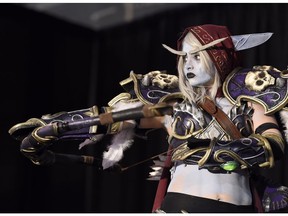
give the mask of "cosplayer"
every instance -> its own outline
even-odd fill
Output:
[[[209,25],[187,27],[179,39],[177,51],[165,45],[163,46],[178,57],[178,77],[157,71],[153,71],[145,75],[131,73],[129,78],[120,83],[127,92],[119,94],[109,102],[109,106],[105,107],[99,112],[97,106],[87,109],[70,112],[64,112],[30,119],[26,122],[18,124],[12,127],[9,132],[13,137],[21,141],[20,151],[35,164],[44,165],[67,160],[74,161],[78,160],[87,163],[93,163],[104,170],[111,168],[123,157],[123,151],[131,145],[136,128],[140,129],[165,128],[169,136],[168,141],[170,145],[171,153],[170,181],[163,202],[153,211],[162,213],[225,212],[256,212],[251,177],[259,168],[272,168],[275,161],[280,159],[284,155],[285,144],[279,122],[273,115],[277,112],[286,112],[285,107],[287,100],[287,79],[286,71],[281,71],[270,66],[257,66],[247,69],[239,67],[238,50],[249,48],[249,37],[233,37],[225,26]],[[80,157],[57,154],[48,150],[49,145],[64,139],[82,139],[81,147],[98,141],[106,134],[115,134],[112,143],[104,154],[102,161],[96,161],[91,157]],[[273,211],[287,206],[287,187],[267,187],[262,191],[261,199],[265,211]],[[266,41],[270,36],[263,34],[258,37],[264,37],[250,47],[258,45]],[[280,193],[273,198],[267,191]]]

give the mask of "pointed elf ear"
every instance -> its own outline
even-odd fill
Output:
[[[260,45],[268,40],[273,34],[268,32],[266,33],[257,33],[253,34],[237,35],[231,36],[231,38],[232,40],[236,51],[238,51],[247,49]]]

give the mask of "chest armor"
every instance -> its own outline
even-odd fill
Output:
[[[209,139],[216,138],[220,140],[226,141],[231,139],[229,135],[226,132],[214,118],[209,114],[200,108],[195,105],[185,102],[176,105],[174,109],[174,114],[172,118],[172,134],[167,141],[175,148],[184,143],[185,143],[188,138],[193,136],[200,139]],[[247,122],[251,121],[252,115],[249,116],[249,121],[247,121],[247,115],[239,114],[239,109],[243,109],[243,105],[237,108],[230,103],[228,101],[225,97],[218,101],[217,106],[221,108],[228,116],[231,119],[237,119],[239,125],[243,125]]]

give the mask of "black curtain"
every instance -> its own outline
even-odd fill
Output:
[[[19,152],[19,144],[8,135],[9,127],[33,117],[38,118],[44,114],[81,109],[95,105],[104,106],[114,97],[124,91],[118,83],[129,76],[130,71],[137,73],[146,73],[153,70],[165,70],[176,75],[176,57],[161,47],[163,43],[175,48],[177,37],[189,25],[211,24],[226,25],[233,35],[263,32],[274,32],[273,38],[255,49],[243,51],[243,67],[251,67],[255,65],[271,65],[281,70],[287,69],[288,44],[287,39],[288,4],[282,3],[215,3],[191,4],[183,9],[171,10],[128,24],[96,32],[52,17],[22,8],[15,4],[1,4],[0,6],[0,68],[2,105],[1,106],[1,142],[0,161],[1,175],[0,212],[13,213],[90,213],[150,213],[152,208],[158,182],[146,181],[152,162],[148,161],[121,173],[103,173],[94,168],[81,165],[57,165],[49,167],[42,167],[34,165]],[[124,167],[143,160],[167,149],[166,134],[160,130],[149,133],[146,141],[137,137],[121,163]],[[107,137],[101,143],[78,150],[78,142],[68,142],[51,146],[53,151],[66,153],[99,155],[111,137]],[[276,164],[275,168],[262,172],[267,176],[283,184],[288,186],[286,158]]]

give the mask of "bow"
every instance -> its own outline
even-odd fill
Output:
[[[151,118],[157,116],[171,115],[173,111],[173,107],[165,103],[159,103],[154,105],[143,105],[139,107],[113,112],[107,112],[91,117],[83,119],[84,114],[87,113],[87,110],[62,114],[63,118],[67,120],[58,120],[51,121],[48,125],[44,123],[44,120],[30,119],[26,122],[15,125],[9,130],[9,134],[17,140],[21,141],[20,151],[36,165],[49,165],[57,162],[64,163],[82,163],[90,165],[96,165],[99,169],[103,169],[101,164],[102,159],[96,158],[92,156],[65,154],[61,154],[50,151],[48,148],[53,143],[68,137],[72,138],[78,136],[83,136],[83,129],[85,129],[84,133],[88,133],[90,127],[105,125],[110,125],[116,122],[119,122],[127,120],[134,120],[144,118]],[[78,116],[82,115],[82,119],[78,120],[69,121],[67,117],[73,114]],[[23,130],[26,132],[33,127],[33,131],[23,138]],[[76,133],[82,130],[82,134]],[[127,169],[121,168],[122,171]]]

